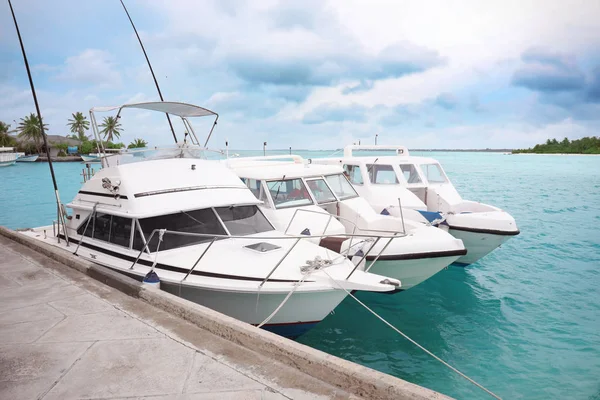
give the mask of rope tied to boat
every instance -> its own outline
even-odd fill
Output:
[[[502,400],[500,397],[459,370],[446,362],[431,352],[394,326],[370,308],[357,298],[352,293],[342,286],[329,275],[324,269],[323,273],[327,275],[334,284],[344,291],[357,302],[368,311],[396,332],[423,351],[459,375],[487,393],[495,399]]]

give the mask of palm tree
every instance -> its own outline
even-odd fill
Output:
[[[115,117],[109,116],[111,117],[105,117],[100,125],[101,130],[100,133],[104,134],[105,140],[112,143],[113,138],[120,138],[121,130],[121,125]]]
[[[40,121],[37,115],[31,113],[28,117],[22,118],[17,130],[19,132],[18,137],[25,139],[30,140],[34,142],[38,153],[41,152],[41,143],[40,143],[43,139],[43,134],[40,128]],[[47,124],[44,124],[43,129],[47,131]]]
[[[0,121],[0,133],[8,134],[8,133],[10,126],[11,125],[4,123],[6,122]]]
[[[145,140],[141,139],[136,139],[128,145],[128,148],[143,148],[147,146],[148,144]]]
[[[10,125],[7,124],[2,121],[0,121],[0,147],[4,147],[5,146],[9,147],[13,147],[16,145],[15,140],[14,138],[10,136],[8,132],[9,132]]]
[[[73,138],[80,140],[82,143],[87,141],[90,139],[85,135],[85,131],[89,129],[89,122],[86,117],[81,112],[77,112],[71,115],[73,118],[68,120],[67,126],[70,126],[70,131],[77,134],[77,136],[73,135]]]

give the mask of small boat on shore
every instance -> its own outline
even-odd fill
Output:
[[[9,165],[14,165],[17,159],[17,154],[14,149],[13,147],[0,147],[0,167],[11,166]]]
[[[24,153],[17,153],[18,157],[16,160],[18,162],[34,162],[38,160],[39,156],[40,155],[34,154],[36,155],[27,155]]]
[[[469,252],[457,260],[456,264],[467,265],[474,263],[520,232],[513,217],[505,211],[493,206],[473,201],[463,200],[445,173],[438,161],[432,158],[410,156],[407,148],[403,146],[369,145],[351,145],[345,147],[343,157],[312,159],[314,163],[336,165],[343,167],[357,192],[366,199],[376,212],[398,217],[402,213],[404,217],[415,221],[428,222],[448,231],[451,235],[463,241]],[[354,155],[352,151],[368,151],[372,153],[392,150],[396,155]]]

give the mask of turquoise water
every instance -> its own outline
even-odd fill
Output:
[[[420,153],[432,156],[441,161],[448,175],[464,198],[492,204],[507,210],[515,217],[522,233],[476,264],[466,268],[451,267],[411,290],[393,295],[362,294],[358,296],[389,321],[430,350],[506,399],[538,399],[559,398],[599,400],[600,393],[600,157],[515,155],[480,153]],[[370,315],[351,299],[346,299],[329,317],[298,341],[319,349],[458,398],[467,399],[486,398],[485,394],[425,354]],[[47,224],[57,215],[47,163],[32,163],[0,168],[0,224],[13,228]],[[76,163],[55,163],[63,202],[68,202],[79,189],[81,165]],[[331,152],[303,152],[306,157],[326,156]]]

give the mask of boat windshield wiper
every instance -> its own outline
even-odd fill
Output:
[[[371,171],[377,162],[379,158],[376,158],[374,161],[367,170],[367,174],[370,178],[372,182],[374,177],[370,177]]]
[[[280,191],[281,185],[285,180],[286,175],[283,175],[282,179],[279,182],[278,188],[275,196],[274,200],[276,200]]]
[[[192,216],[188,213],[184,211],[180,211],[180,212],[188,217],[202,226],[206,225],[206,224],[200,221]]]

